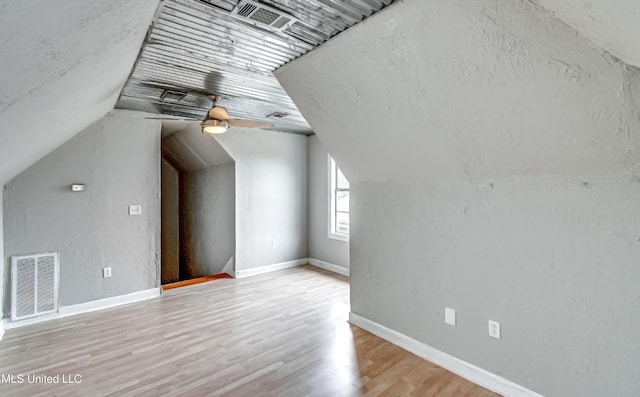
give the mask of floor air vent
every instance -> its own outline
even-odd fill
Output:
[[[12,321],[24,319],[54,312],[58,310],[58,294],[59,264],[58,253],[44,253],[25,256],[14,256],[11,261],[12,267]]]
[[[257,26],[268,27],[277,30],[283,30],[298,20],[293,17],[286,14],[282,11],[272,7],[267,6],[256,1],[250,0],[241,0],[231,14],[232,15],[248,21]]]

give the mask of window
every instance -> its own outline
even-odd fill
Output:
[[[329,192],[330,196],[329,217],[329,230],[328,237],[345,241],[349,239],[350,228],[349,221],[349,204],[350,184],[340,169],[336,165],[334,160],[329,155]]]

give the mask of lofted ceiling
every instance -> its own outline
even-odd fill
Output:
[[[359,22],[390,4],[393,0],[265,0],[259,2],[248,0],[165,0],[158,12],[134,69],[122,92],[116,107],[202,120],[211,106],[208,95],[220,95],[219,105],[227,108],[232,118],[244,118],[269,122],[275,130],[311,135],[312,129],[272,74],[274,70],[318,46],[330,38]]]

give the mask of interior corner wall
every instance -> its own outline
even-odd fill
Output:
[[[351,310],[359,315],[546,396],[637,396],[640,385],[640,348],[637,325],[640,318],[640,243],[638,228],[640,224],[640,72],[614,59],[533,3],[519,0],[407,0],[398,2],[277,71],[276,76],[351,182]],[[501,321],[502,339],[494,340],[487,335],[487,319]],[[457,309],[457,326],[444,324],[444,307]]]
[[[0,192],[0,308],[4,308],[4,270],[5,266],[4,243],[4,229],[3,212],[4,214],[3,205],[3,192]],[[3,316],[0,315],[0,340],[4,331],[2,319]],[[2,187],[3,191],[5,189]]]
[[[350,268],[349,255],[349,242],[328,238],[329,226],[330,199],[329,184],[329,165],[328,154],[316,135],[308,137],[308,159],[309,209],[308,213],[309,231],[309,257],[318,260],[346,268]]]
[[[180,281],[179,269],[180,261],[180,235],[179,230],[180,226],[179,183],[179,172],[167,161],[163,157],[161,168],[161,283],[164,284]]]
[[[307,136],[264,130],[233,128],[227,134],[215,137],[235,161],[236,173],[235,185],[236,189],[236,273],[241,274],[245,270],[307,258],[308,254],[307,243]]]
[[[185,226],[190,229],[181,248],[190,252],[184,257],[190,262],[184,266],[189,272],[181,278],[191,278],[217,274],[221,273],[226,264],[235,257],[235,193],[235,164],[232,162],[195,171],[183,173],[185,215]]]
[[[59,305],[66,306],[158,287],[159,278],[160,220],[159,192],[160,176],[160,124],[156,121],[144,120],[130,112],[114,111],[90,126],[7,183],[4,189],[5,262],[12,256],[45,252],[60,252]],[[7,266],[4,273],[5,287],[4,314],[10,314],[10,274]],[[142,216],[129,216],[127,207],[132,204],[142,205]],[[74,183],[84,183],[86,188],[85,192],[71,192],[70,185]],[[102,278],[103,267],[112,267],[112,278]]]
[[[527,177],[471,183],[464,181],[444,181],[411,184],[395,183],[359,183],[351,186],[353,231],[352,236],[351,303],[352,311],[450,354],[547,396],[634,396],[637,392],[639,371],[637,325],[640,314],[638,225],[640,221],[640,185],[627,177],[599,178]],[[496,341],[487,336],[487,319],[499,321],[502,327],[502,340]],[[444,307],[456,308],[458,321],[456,327],[444,325]]]

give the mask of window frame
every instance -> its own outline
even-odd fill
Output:
[[[336,231],[337,212],[345,213],[344,211],[337,211],[336,204],[336,196],[337,192],[342,191],[350,192],[350,187],[346,189],[344,188],[337,188],[337,173],[339,168],[331,156],[327,153],[328,165],[328,230],[327,237],[331,239],[343,241],[349,241],[349,234]],[[350,214],[350,211],[346,213]]]

